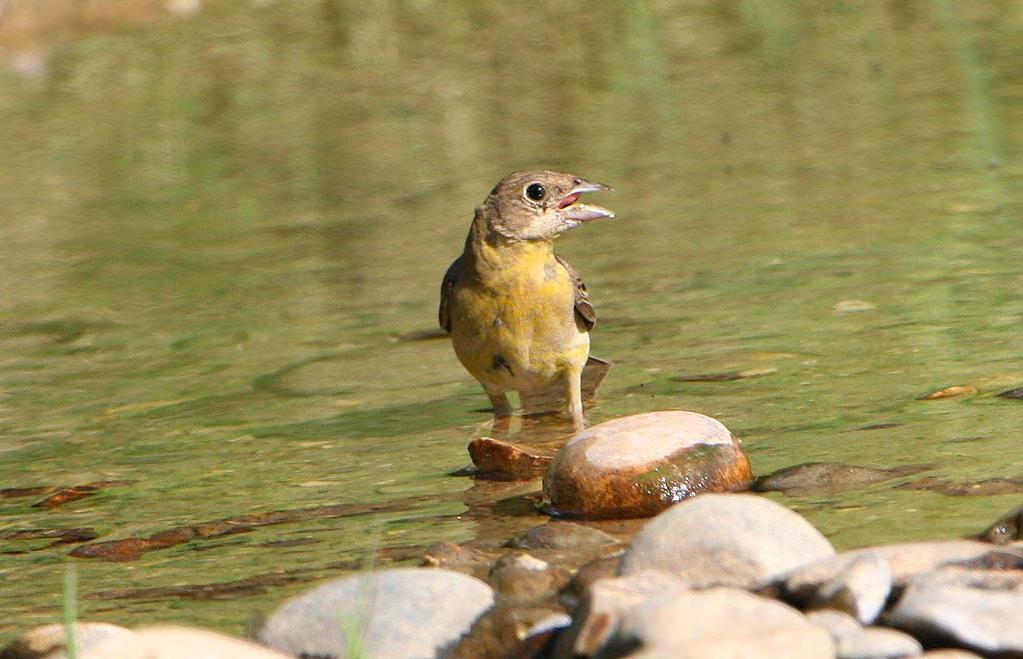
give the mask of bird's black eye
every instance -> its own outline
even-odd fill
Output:
[[[537,201],[541,201],[546,196],[546,189],[541,183],[532,183],[525,188],[526,195],[530,200]]]

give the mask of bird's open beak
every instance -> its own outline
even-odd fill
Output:
[[[585,222],[603,218],[614,218],[614,212],[598,206],[577,202],[582,194],[590,192],[607,191],[613,191],[612,187],[599,183],[582,181],[558,202],[558,209],[564,217],[577,223]]]

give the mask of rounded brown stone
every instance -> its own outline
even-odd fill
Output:
[[[739,440],[735,439],[724,425],[710,417],[689,411],[662,411],[624,417],[596,425],[577,434],[557,454],[544,479],[543,488],[549,511],[554,515],[590,518],[651,517],[675,503],[703,492],[729,492],[748,488],[752,480],[750,464]]]

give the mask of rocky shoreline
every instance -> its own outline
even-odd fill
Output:
[[[1008,513],[975,539],[954,539],[871,546],[837,553],[827,539],[800,515],[760,495],[731,492],[748,488],[752,480],[741,446],[717,421],[690,412],[660,412],[614,420],[579,433],[552,459],[524,458],[522,449],[493,440],[472,456],[484,456],[482,471],[527,479],[545,469],[545,506],[554,513],[597,518],[654,515],[626,540],[574,521],[553,518],[495,548],[439,543],[425,552],[418,566],[363,572],[323,583],[277,607],[248,641],[201,629],[159,626],[130,630],[106,623],[78,622],[75,627],[78,658],[165,657],[430,657],[607,658],[620,657],[897,658],[1023,657],[1023,508]],[[0,659],[66,658],[64,626],[51,625],[27,631],[0,653]],[[792,472],[773,479],[793,487]],[[770,479],[759,479],[760,489],[772,489]]]

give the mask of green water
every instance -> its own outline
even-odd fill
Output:
[[[558,247],[585,278],[599,317],[593,353],[616,361],[591,421],[658,409],[683,407],[715,416],[744,439],[757,474],[812,460],[884,466],[934,464],[926,475],[957,482],[1023,475],[1023,404],[992,395],[1023,384],[1023,158],[1023,9],[1017,2],[688,2],[557,2],[543,9],[502,2],[220,1],[193,16],[75,25],[40,36],[41,75],[0,74],[0,488],[132,481],[51,510],[31,508],[31,498],[0,499],[0,529],[92,527],[105,541],[251,513],[343,503],[392,502],[387,512],[291,523],[155,551],[126,564],[66,558],[71,546],[44,548],[46,541],[0,541],[0,642],[31,625],[58,621],[65,563],[78,568],[80,618],[118,622],[183,621],[242,633],[252,611],[266,611],[315,577],[343,574],[340,561],[366,561],[387,548],[491,538],[536,521],[515,498],[536,486],[491,490],[445,474],[467,463],[465,445],[486,419],[484,394],[458,364],[445,340],[398,341],[401,333],[434,328],[439,278],[460,249],[474,207],[505,172],[533,165],[564,169],[617,187],[599,200],[619,216],[570,233]],[[1020,501],[1021,495],[957,497],[893,487],[897,480],[831,496],[778,498],[803,513],[839,546],[976,533]],[[303,579],[222,600],[117,595],[131,589],[218,583],[299,571]],[[774,374],[728,382],[676,382],[671,377],[743,369],[777,369]],[[915,398],[954,384],[974,385],[980,393],[932,402]]]

